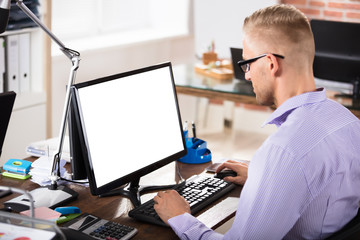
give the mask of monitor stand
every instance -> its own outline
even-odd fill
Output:
[[[129,183],[126,187],[122,188],[115,189],[103,194],[99,195],[99,197],[105,197],[117,195],[121,195],[130,199],[135,208],[141,205],[141,201],[140,196],[145,193],[148,192],[165,189],[170,189],[177,185],[175,184],[170,185],[152,186],[141,186],[139,185],[140,179],[139,177],[138,179]]]

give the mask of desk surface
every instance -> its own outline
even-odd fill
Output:
[[[240,81],[233,79],[221,80],[205,76],[195,72],[193,64],[185,64],[183,65],[177,65],[173,66],[173,69],[177,92],[180,93],[193,95],[201,97],[214,98],[220,98],[226,100],[245,103],[253,104],[257,104],[253,91],[251,83],[246,81]]]
[[[252,86],[249,82],[233,79],[225,80],[221,80],[205,76],[194,72],[194,64],[185,64],[183,65],[177,65],[173,66],[173,69],[177,92],[178,93],[208,98],[215,98],[248,104],[257,104],[252,88]],[[325,86],[327,90],[328,97],[338,102],[346,107],[351,111],[360,119],[360,104],[353,105],[351,98],[345,98],[336,96],[339,92],[334,88],[331,89]],[[319,85],[316,87],[324,87]]]
[[[136,227],[139,231],[133,239],[178,239],[172,229],[140,222],[128,217],[128,213],[133,207],[128,199],[118,196],[100,198],[91,194],[89,188],[74,184],[69,185],[69,187],[79,193],[78,199],[70,203],[69,206],[77,206],[84,212],[90,213],[102,218],[130,226]],[[241,190],[241,187],[237,187],[232,191],[209,207],[196,215],[204,223],[211,228],[215,229],[234,216]],[[192,165],[176,162],[168,165],[156,171],[145,176],[141,179],[140,184],[155,185],[165,185],[179,182],[179,176],[177,173],[177,168],[183,178],[186,179],[195,174],[208,174],[203,171],[210,163]],[[17,187],[22,189],[31,190],[39,186],[29,180],[19,180],[0,176],[0,185],[5,186]],[[156,193],[142,195],[142,203],[152,198]],[[0,204],[18,195],[13,194],[0,199]]]

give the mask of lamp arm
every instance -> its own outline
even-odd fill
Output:
[[[58,146],[54,159],[52,167],[52,172],[54,175],[56,168],[56,164],[60,162],[63,146],[65,135],[66,126],[67,118],[69,110],[71,97],[71,87],[75,81],[75,79],[80,60],[78,56],[74,56],[72,59],[73,65],[70,72],[68,83],[66,91],[65,101],[60,130],[59,137],[59,142]],[[60,176],[58,173],[58,177]],[[59,172],[59,167],[58,170]]]
[[[41,28],[45,31],[48,36],[59,46],[61,51],[71,60],[73,56],[73,53],[67,48],[65,46],[41,21],[39,19],[23,2],[23,0],[17,0],[16,3],[19,8]]]
[[[64,141],[66,127],[66,123],[69,110],[71,97],[70,90],[72,85],[74,84],[77,70],[78,70],[80,58],[80,53],[74,50],[65,47],[65,45],[44,25],[39,19],[23,2],[23,0],[16,0],[17,6],[30,18],[59,46],[61,51],[70,59],[72,63],[72,67],[71,69],[67,87],[65,101],[60,130],[58,147],[54,158],[51,173],[51,188],[56,190],[57,185],[57,181],[60,176],[60,172],[59,167],[56,173],[56,166],[59,165]]]

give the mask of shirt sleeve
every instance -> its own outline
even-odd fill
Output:
[[[186,240],[190,239],[192,240],[199,239],[214,240],[223,239],[223,235],[219,234],[207,227],[201,222],[193,216],[187,213],[180,215],[172,218],[168,220],[168,222],[171,227],[174,231],[179,237],[181,239]]]
[[[240,198],[234,222],[229,231],[224,235],[219,234],[208,228],[202,223],[194,217],[189,214],[184,214],[170,219],[169,224],[178,236],[182,239],[256,239],[268,239],[269,235],[273,239],[283,239],[285,235],[289,232],[299,218],[301,213],[311,197],[305,178],[301,170],[294,161],[294,157],[280,147],[264,144],[255,155],[249,166],[248,178],[243,188]]]
[[[236,236],[236,239],[268,239],[269,235],[273,239],[283,239],[295,224],[310,201],[312,197],[305,177],[303,171],[296,161],[296,157],[281,147],[272,144],[268,142],[261,147],[254,156],[249,166],[248,173],[248,178],[242,190],[236,215],[232,228],[228,231],[226,235]]]

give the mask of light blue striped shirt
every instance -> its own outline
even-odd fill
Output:
[[[242,190],[234,222],[230,230],[224,236],[209,229],[190,214],[184,214],[170,219],[169,224],[181,239],[324,239],[341,228],[356,215],[359,206],[360,194],[360,121],[347,109],[341,105],[327,98],[324,88],[314,92],[308,92],[289,99],[273,112],[269,119],[263,124],[275,124],[279,129],[265,141],[255,154],[249,166],[248,173],[248,178]]]

